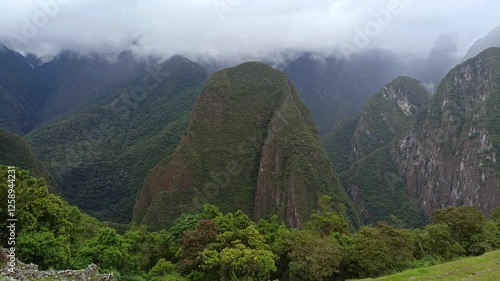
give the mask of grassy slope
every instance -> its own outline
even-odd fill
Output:
[[[206,77],[206,72],[201,66],[176,56],[164,65],[162,71],[171,73],[158,87],[148,92],[143,96],[134,94],[134,88],[123,88],[115,93],[115,98],[100,106],[94,106],[78,114],[73,114],[67,119],[47,124],[29,134],[28,139],[41,159],[54,174],[57,180],[64,188],[62,192],[70,203],[102,220],[111,220],[125,223],[131,219],[135,196],[148,172],[165,156],[172,152],[185,131],[189,113],[195,101],[198,91]],[[136,85],[140,85],[145,74],[138,77]]]
[[[365,280],[388,281],[425,280],[448,281],[464,280],[471,281],[497,281],[500,277],[500,251],[493,251],[478,257],[465,258],[456,261],[434,266],[414,269],[409,270],[396,274],[375,279],[367,279]]]

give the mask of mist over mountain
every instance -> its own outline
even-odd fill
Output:
[[[349,60],[332,57],[323,57],[313,54],[305,54],[287,65],[284,69],[296,86],[304,102],[311,108],[313,116],[321,134],[325,134],[331,131],[340,120],[353,117],[360,112],[367,99],[378,89],[402,73],[406,72],[405,65],[393,53],[382,50],[369,50],[358,54],[354,54]]]
[[[500,47],[500,26],[499,26],[490,32],[484,37],[475,42],[468,51],[463,60],[466,60],[476,56],[477,55],[484,50],[491,47]]]
[[[195,61],[202,57],[212,57],[218,60],[233,60],[238,62],[270,59],[273,55],[284,51],[313,52],[328,56],[342,54],[342,46],[350,45],[358,49],[380,48],[402,54],[414,54],[425,57],[434,46],[436,39],[444,33],[458,33],[458,52],[464,54],[470,46],[484,34],[498,25],[497,13],[500,4],[493,0],[471,1],[445,1],[377,0],[368,2],[359,0],[343,0],[334,2],[323,0],[308,3],[296,0],[288,1],[281,0],[270,3],[264,0],[248,1],[200,1],[190,0],[179,3],[168,1],[136,1],[126,2],[114,0],[103,3],[97,0],[81,1],[50,0],[39,3],[27,0],[22,0],[14,2],[1,1],[0,10],[9,12],[0,19],[0,41],[9,48],[28,53],[54,56],[63,51],[76,51],[86,54],[93,53],[116,54],[128,49],[140,56],[158,55],[165,59],[177,54],[183,55]],[[368,38],[367,43],[357,44],[359,33],[364,33]]]
[[[437,86],[451,68],[460,62],[460,56],[458,53],[458,38],[457,34],[443,34],[438,37],[434,47],[430,51],[427,57],[420,61],[412,61],[408,75],[409,75],[421,81],[425,84],[429,91],[434,92]]]

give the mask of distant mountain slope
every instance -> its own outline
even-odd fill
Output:
[[[316,207],[319,195],[330,194],[336,203],[345,204],[350,215],[355,220],[355,211],[337,178],[333,168],[320,144],[315,125],[308,110],[300,100],[297,92],[285,74],[262,63],[246,63],[235,67],[216,72],[208,81],[199,96],[191,115],[187,132],[173,154],[160,162],[148,176],[142,189],[134,211],[134,222],[146,224],[154,228],[164,227],[172,224],[173,220],[181,214],[195,211],[207,203],[216,204],[224,211],[241,210],[255,219],[269,217],[276,214],[289,225],[300,227]]]
[[[53,178],[47,170],[37,158],[34,154],[29,145],[20,135],[0,128],[0,165],[13,166],[30,171],[32,175],[45,178],[51,192],[58,193],[58,186]]]
[[[92,54],[85,56],[70,52],[64,52],[47,62],[43,63],[32,55],[24,56],[1,45],[0,46],[0,126],[24,135],[40,124],[73,112],[82,110],[90,105],[99,104],[102,100],[107,98],[120,88],[133,85],[129,83],[138,75],[146,71],[154,72],[156,70],[150,68],[151,63],[135,59],[130,53],[125,52],[114,58],[107,58],[102,55]]]
[[[39,117],[39,100],[33,94],[33,78],[32,67],[22,55],[14,51],[7,49],[0,44],[0,126],[9,130],[20,134],[24,134],[31,130],[34,124]]]
[[[305,54],[286,66],[284,70],[290,77],[299,92],[304,103],[310,107],[314,119],[318,126],[321,135],[329,133],[340,120],[356,116],[370,96],[384,85],[392,80],[402,73],[404,68],[399,59],[390,53],[380,50],[372,50],[353,55],[350,60],[340,59],[333,57],[322,58],[312,54]]]
[[[409,65],[408,75],[422,81],[431,93],[434,93],[442,79],[443,79],[450,70],[460,62],[460,58],[457,53],[458,37],[454,34],[441,34],[438,38],[434,46],[424,60],[418,60],[412,61]]]
[[[40,117],[39,124],[48,121],[55,117],[59,117],[73,110],[97,103],[102,99],[113,93],[121,87],[131,86],[130,82],[138,75],[142,74],[147,69],[147,63],[136,60],[131,54],[126,52],[122,53],[116,58],[110,59],[97,55],[91,55],[83,56],[76,53],[68,52],[63,52],[50,61],[41,65],[34,70],[34,82],[37,88],[36,94],[43,98],[43,106],[40,111]]]
[[[331,160],[338,172],[340,173],[348,170],[355,161],[355,155],[353,150],[354,134],[360,117],[356,118],[341,120],[333,130],[328,134],[321,138],[322,143],[328,156]]]
[[[418,111],[425,108],[430,97],[429,94],[419,81],[408,77],[399,77],[385,86],[368,100],[361,114],[354,120],[342,121],[335,130],[321,139],[333,162],[340,166],[340,171],[345,171],[351,164],[365,156],[369,155],[376,150],[389,144],[394,138],[398,134],[415,119]]]
[[[365,223],[371,223],[382,220],[389,221],[392,215],[397,216],[405,222],[413,224],[422,224],[425,220],[420,212],[414,207],[410,206],[406,188],[406,180],[390,157],[388,147],[397,136],[416,119],[420,112],[426,108],[430,95],[420,82],[408,77],[398,77],[369,99],[362,112],[358,118],[341,122],[333,132],[323,137],[322,141],[331,160],[339,168],[341,181],[362,213]]]
[[[98,104],[76,113],[71,114],[60,120],[48,123],[30,133],[27,138],[40,158],[54,174],[62,189],[62,193],[70,203],[76,205],[86,212],[92,214],[101,219],[122,222],[130,221],[136,195],[150,169],[166,155],[171,154],[186,129],[189,113],[193,106],[198,92],[207,76],[206,72],[201,66],[177,55],[159,66],[159,81],[145,70],[128,82],[133,86],[122,88],[107,96]]]

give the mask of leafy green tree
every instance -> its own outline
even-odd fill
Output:
[[[24,262],[37,264],[44,269],[50,268],[59,269],[65,269],[69,266],[70,254],[69,240],[62,236],[57,237],[51,232],[24,232],[19,235],[17,242],[17,246],[19,258]]]
[[[70,220],[69,216],[71,212],[69,205],[64,200],[57,196],[50,193],[44,179],[38,179],[31,176],[28,171],[16,169],[15,191],[16,209],[16,217],[20,223],[17,226],[16,230],[19,234],[24,231],[27,232],[52,232],[56,236],[64,236],[68,238],[73,225]],[[0,165],[0,191],[3,198],[7,198],[7,167]],[[0,200],[0,226],[4,229],[7,218],[7,200]],[[6,238],[4,233],[2,230],[2,238]]]
[[[129,253],[130,246],[121,235],[117,234],[114,229],[106,227],[106,228],[101,229],[98,235],[92,239],[87,241],[83,247],[80,250],[75,259],[74,266],[81,268],[86,266],[91,263],[95,263],[103,269],[120,270],[135,266],[130,264]]]
[[[485,220],[481,212],[476,207],[470,206],[461,206],[463,207],[450,208],[434,211],[432,215],[432,222],[436,224],[441,223],[446,224],[450,229],[454,240],[461,244],[464,249],[471,255],[474,251],[470,247],[474,244],[473,237],[481,233],[485,224]]]
[[[169,232],[172,236],[172,240],[175,241],[179,240],[183,235],[183,231],[191,229],[192,230],[197,229],[199,221],[203,219],[202,215],[200,214],[183,214],[175,220],[174,224],[171,228],[170,226]]]
[[[319,199],[319,210],[311,215],[311,220],[305,223],[305,229],[317,232],[320,236],[327,237],[334,233],[343,234],[348,234],[348,224],[347,220],[345,216],[345,208],[343,205],[339,206],[340,211],[340,215],[335,212],[333,206],[332,200],[330,196],[324,196]]]
[[[437,258],[441,260],[450,260],[461,255],[465,254],[465,250],[458,242],[454,240],[451,229],[445,224],[440,223],[436,224],[431,224],[426,226],[423,231],[421,235],[421,240],[417,243],[423,254],[422,256],[429,255]]]
[[[186,279],[178,274],[176,270],[176,266],[172,263],[162,258],[157,263],[157,264],[152,267],[148,274],[148,280],[155,281],[185,281]]]
[[[499,225],[488,219],[485,223],[481,232],[475,235],[473,235],[471,239],[472,243],[468,250],[470,254],[475,255],[481,255],[488,251],[494,250],[496,249],[500,249],[500,229]]]
[[[173,257],[173,253],[170,252],[170,244],[168,240],[170,237],[166,235],[166,231],[158,232],[148,232],[146,225],[136,226],[133,225],[123,236],[126,244],[130,245],[128,263],[129,265],[128,272],[140,273],[142,271],[146,271],[152,267],[159,259],[167,257]]]
[[[238,280],[268,280],[273,272],[277,270],[275,263],[276,257],[267,244],[264,237],[257,229],[254,223],[241,213],[237,212],[234,214],[228,214],[223,217],[215,218],[224,223],[222,227],[228,231],[217,234],[215,242],[209,244],[205,248],[199,255],[199,259],[201,263],[201,269],[211,276],[218,276],[218,280],[232,280],[235,278]]]
[[[181,259],[178,264],[179,267],[182,272],[187,272],[191,271],[195,269],[199,266],[199,262],[197,258],[200,252],[204,250],[205,246],[212,242],[214,242],[216,237],[217,233],[214,221],[210,220],[204,220],[199,222],[198,228],[195,230],[185,230],[181,239],[180,240],[181,247],[180,254]]]
[[[289,229],[284,223],[280,223],[277,216],[273,216],[270,220],[260,220],[257,225],[257,230],[261,233],[264,238],[265,242],[270,248],[271,251],[275,254],[276,258],[276,264],[277,270],[273,275],[272,279],[278,279],[282,277],[288,271],[288,265],[289,261],[288,254],[290,250],[291,246],[290,240],[294,232],[298,231],[294,229]]]
[[[271,251],[263,249],[252,249],[236,241],[232,247],[224,248],[222,251],[218,252],[214,250],[206,250],[201,253],[201,259],[203,260],[202,269],[212,270],[214,268],[219,268],[219,273],[222,280],[233,280],[233,278],[237,278],[237,280],[250,280],[261,281],[269,280],[271,273],[276,271],[276,268],[274,260],[274,255]]]
[[[228,213],[225,215],[221,215],[217,216],[214,220],[216,223],[217,229],[219,233],[228,232],[236,232],[240,230],[246,229],[246,228],[255,224],[249,217],[240,210],[233,213]]]
[[[339,267],[342,259],[342,255],[338,244],[334,238],[320,236],[315,233],[308,231],[298,231],[292,239],[292,246],[288,256],[290,260],[289,266],[290,272],[290,277],[300,280],[304,280],[319,281],[333,278],[334,274],[339,272]]]
[[[346,259],[348,270],[356,277],[366,278],[369,277],[375,277],[405,269],[411,266],[414,259],[413,255],[415,248],[405,233],[390,226],[385,223],[381,223],[375,226],[366,226],[361,228],[353,237],[352,243],[347,248]]]

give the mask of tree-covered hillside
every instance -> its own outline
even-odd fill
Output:
[[[132,86],[119,89],[98,104],[70,115],[65,118],[44,124],[29,134],[27,139],[41,160],[53,174],[61,187],[61,191],[68,201],[100,219],[126,223],[130,221],[135,198],[148,172],[166,155],[171,154],[185,131],[189,115],[202,84],[206,78],[206,71],[200,66],[182,57],[174,57],[158,67],[157,72],[160,76],[155,78],[145,70],[134,78]]]

